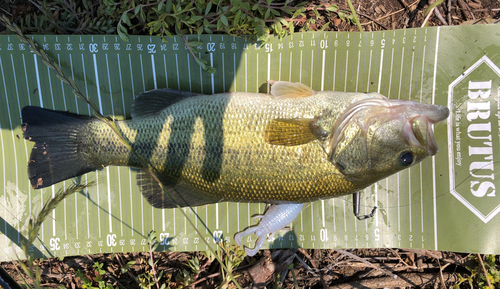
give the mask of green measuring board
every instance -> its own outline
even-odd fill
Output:
[[[189,36],[187,40],[200,40],[199,55],[218,70],[214,75],[200,70],[179,36],[164,42],[158,37],[132,36],[127,43],[114,36],[36,36],[32,37],[69,76],[73,77],[83,94],[95,102],[103,114],[119,119],[128,118],[134,97],[143,91],[166,87],[208,94],[230,91],[268,92],[267,79],[301,82],[317,90],[379,92],[391,98],[446,105],[452,110],[449,121],[435,125],[435,135],[441,152],[418,165],[385,179],[362,191],[361,213],[369,213],[374,205],[380,207],[372,219],[359,221],[353,216],[351,196],[308,203],[291,226],[292,230],[279,232],[274,239],[266,241],[264,248],[285,248],[294,247],[315,248],[392,247],[433,249],[500,254],[499,218],[500,197],[496,195],[496,186],[500,184],[495,168],[499,157],[500,25],[429,28],[364,33],[326,32],[292,34],[282,39],[276,38],[261,46],[243,39],[220,35]],[[222,203],[193,208],[201,220],[189,209],[183,209],[202,233],[198,236],[178,209],[159,210],[152,207],[144,200],[135,183],[136,170],[125,167],[108,167],[81,177],[81,182],[95,180],[97,184],[64,200],[45,220],[38,239],[30,249],[38,257],[76,255],[106,252],[147,251],[146,235],[154,229],[162,243],[159,249],[183,251],[207,249],[201,238],[213,243],[220,238],[232,242],[234,234],[258,222],[251,217],[265,212],[266,204]],[[27,177],[27,163],[32,144],[22,138],[20,111],[26,104],[90,115],[89,107],[75,98],[69,87],[65,85],[16,36],[0,36],[0,187],[0,262],[24,256],[19,247],[20,241],[25,238],[28,218],[39,211],[43,203],[75,180],[70,180],[42,190],[32,190]],[[250,236],[243,243],[253,247],[256,237]]]

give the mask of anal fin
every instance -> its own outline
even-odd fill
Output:
[[[183,187],[182,185],[176,184],[167,178],[158,173],[155,174],[163,185],[168,193],[170,194],[170,197],[165,193],[157,182],[146,169],[140,169],[136,177],[139,188],[142,194],[147,200],[150,205],[157,208],[176,208],[178,203],[179,207],[198,206],[219,202],[220,201],[215,198],[188,188]]]

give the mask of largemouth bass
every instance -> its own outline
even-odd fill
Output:
[[[175,201],[167,197],[147,171],[141,170],[137,176],[137,182],[143,195],[151,205],[160,208],[173,208],[177,202],[180,206],[195,206],[226,201],[259,202],[278,205],[291,204],[295,215],[297,204],[354,193],[388,176],[411,166],[436,153],[438,149],[434,138],[432,125],[447,118],[450,113],[446,107],[399,100],[391,100],[377,93],[349,93],[328,91],[316,92],[301,83],[273,82],[270,95],[255,93],[222,93],[209,96],[169,89],[158,89],[140,94],[132,104],[131,120],[117,121],[117,126],[136,152],[148,161]],[[28,165],[28,174],[32,186],[37,189],[110,165],[141,167],[140,161],[131,154],[109,127],[98,119],[34,107],[25,107],[22,111],[24,138],[35,142]]]

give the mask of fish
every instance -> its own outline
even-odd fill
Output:
[[[281,81],[270,81],[270,94],[234,92],[205,95],[173,89],[156,89],[139,94],[131,106],[131,120],[115,121],[117,128],[133,149],[150,164],[154,173],[171,197],[167,195],[137,157],[130,152],[111,128],[96,118],[31,106],[22,108],[23,137],[34,143],[28,163],[28,177],[33,188],[38,189],[108,166],[125,166],[138,168],[137,184],[142,194],[153,207],[160,208],[198,206],[222,202],[254,202],[270,204],[269,215],[264,215],[259,225],[237,234],[234,239],[241,245],[241,238],[247,234],[257,233],[259,239],[254,249],[246,248],[248,254],[256,254],[266,235],[281,229],[296,218],[304,203],[352,194],[382,179],[416,164],[438,152],[432,126],[450,116],[447,107],[410,101],[389,99],[378,93],[315,91],[304,84]]]

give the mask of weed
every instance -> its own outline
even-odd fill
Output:
[[[478,288],[485,289],[490,288],[489,285],[490,283],[493,287],[491,288],[498,288],[500,285],[500,271],[499,273],[500,265],[495,261],[497,256],[493,255],[484,255],[484,270],[481,264],[480,255],[471,255],[469,259],[476,262],[478,266],[472,267],[465,266],[468,271],[470,272],[470,276],[464,277],[459,273],[459,282],[452,287],[458,289],[462,283],[467,282],[469,283],[470,288]],[[500,255],[498,258],[498,262],[500,262]],[[477,283],[477,287],[473,286]],[[488,278],[489,280],[485,279]]]
[[[218,242],[220,250],[215,251],[221,261],[222,260],[228,272],[233,272],[241,263],[243,261],[246,254],[243,248],[234,244],[230,245],[222,240]],[[225,270],[222,270],[222,282],[217,288],[225,289],[229,287],[230,281],[232,281],[230,277]],[[216,257],[211,251],[205,252],[205,256],[211,261]],[[235,275],[233,278],[239,277],[241,275]]]
[[[114,287],[110,284],[106,284],[106,283],[102,278],[106,273],[106,271],[102,269],[102,268],[104,264],[102,263],[97,262],[93,264],[93,268],[95,268],[94,272],[89,272],[85,274],[79,270],[77,270],[76,275],[81,279],[83,283],[82,288],[97,289],[116,289],[119,287]]]
[[[14,22],[20,26],[22,33],[61,34],[118,34],[123,41],[128,41],[129,34],[138,35],[147,33],[151,35],[158,35],[166,42],[165,36],[172,37],[176,35],[182,36],[193,57],[203,70],[210,73],[215,73],[215,69],[208,65],[208,61],[200,58],[196,48],[199,44],[190,42],[185,35],[193,35],[220,33],[247,38],[265,43],[272,38],[268,37],[272,34],[282,37],[296,30],[294,23],[303,23],[301,31],[318,30],[314,24],[321,17],[318,11],[322,9],[326,13],[337,13],[341,19],[355,23],[359,23],[356,17],[352,17],[349,11],[341,10],[335,5],[320,5],[308,6],[310,2],[303,2],[291,7],[288,1],[277,3],[267,0],[194,0],[190,1],[168,0],[162,0],[154,2],[135,0],[126,0],[119,2],[111,0],[53,0],[53,2],[42,1],[39,6],[35,1],[31,1],[38,9],[39,13],[31,13],[17,17]],[[312,11],[314,16],[307,18],[308,11]],[[328,23],[320,30],[327,27]]]

